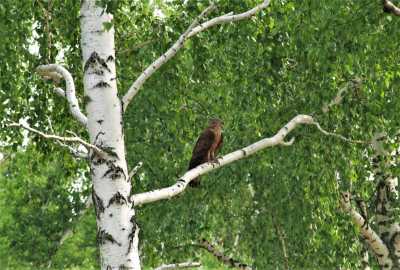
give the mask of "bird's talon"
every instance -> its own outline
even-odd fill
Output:
[[[212,162],[210,163],[214,163],[220,165],[220,163],[218,159],[216,158],[210,161]]]

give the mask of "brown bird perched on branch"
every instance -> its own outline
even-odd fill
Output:
[[[203,131],[199,137],[193,150],[192,155],[189,166],[189,170],[194,168],[204,163],[209,162],[215,162],[216,158],[215,156],[222,145],[223,141],[223,137],[222,130],[223,122],[219,119],[211,119],[209,122],[209,126]],[[200,183],[199,177],[194,179],[188,184],[192,187],[199,187]]]

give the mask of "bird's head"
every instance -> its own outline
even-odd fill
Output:
[[[210,119],[209,124],[210,127],[222,127],[224,123],[223,122],[223,121],[217,118],[212,118],[214,119]]]

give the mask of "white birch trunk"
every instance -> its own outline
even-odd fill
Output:
[[[91,158],[91,173],[93,184],[93,202],[95,207],[97,220],[97,238],[100,251],[101,269],[107,270],[120,269],[140,269],[138,249],[138,228],[135,221],[135,213],[129,198],[131,186],[129,182],[125,155],[124,138],[122,124],[122,106],[117,94],[114,42],[114,29],[106,29],[104,23],[111,23],[112,17],[106,10],[97,4],[95,0],[83,0],[81,7],[81,42],[84,70],[84,92],[88,102],[86,107],[87,113],[87,124],[91,143],[108,153],[104,158],[93,152]]]

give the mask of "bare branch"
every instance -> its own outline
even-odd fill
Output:
[[[260,4],[253,8],[243,13],[237,14],[229,13],[212,19],[197,26],[191,30],[188,36],[188,38],[189,38],[213,26],[221,24],[233,22],[250,18],[261,10],[267,8],[270,2],[269,0],[265,0]]]
[[[230,267],[236,268],[242,270],[252,270],[252,268],[248,265],[240,262],[236,260],[229,256],[228,256],[223,253],[219,251],[209,242],[206,239],[202,239],[199,244],[198,246],[208,251],[209,252],[221,262]]]
[[[165,265],[162,265],[154,269],[155,270],[168,270],[184,268],[193,268],[200,267],[202,264],[198,262],[186,262],[182,263],[177,263]]]
[[[285,137],[296,127],[301,124],[313,124],[314,122],[313,117],[306,115],[298,115],[288,122],[284,127],[279,130],[277,134],[270,138],[265,138],[255,143],[241,149],[228,154],[218,159],[218,162],[209,163],[205,163],[193,169],[188,171],[172,186],[152,191],[133,195],[131,199],[136,206],[165,199],[169,199],[183,192],[191,180],[199,176],[241,159],[249,156],[263,149],[281,144],[285,144],[284,141]]]
[[[345,86],[339,89],[336,95],[329,103],[325,103],[322,108],[322,112],[324,113],[328,113],[331,109],[333,107],[342,103],[345,96],[348,92],[353,91],[357,93],[358,92],[359,92],[362,85],[362,79],[358,77],[354,77],[356,78],[351,79]]]
[[[132,178],[138,171],[143,165],[143,162],[140,161],[129,173],[128,178],[130,181]]]
[[[319,123],[315,122],[313,123],[324,135],[331,136],[338,138],[346,142],[354,143],[359,144],[370,144],[370,142],[369,141],[355,140],[347,138],[342,135],[334,133],[329,132],[325,130],[321,127]]]
[[[31,127],[25,123],[17,123],[13,122],[9,124],[6,126],[13,127],[20,127],[39,135],[44,138],[53,140],[65,143],[66,142],[74,143],[78,143],[82,145],[88,149],[88,150],[92,150],[97,154],[102,157],[104,157],[108,154],[96,146],[89,143],[78,137],[64,137],[56,135],[50,134],[46,134],[42,132]]]
[[[382,265],[391,259],[389,257],[389,251],[386,245],[375,231],[369,226],[367,221],[363,217],[363,216],[352,207],[351,202],[351,196],[349,192],[342,192],[340,203],[341,207],[345,212],[349,213],[352,219],[354,224],[360,229],[360,232],[365,239],[365,241],[369,246],[374,253],[380,265]]]
[[[383,8],[384,12],[386,12],[391,13],[397,16],[400,16],[400,8],[393,4],[392,1],[386,0],[382,0]]]
[[[66,87],[65,96],[68,102],[71,113],[82,125],[87,126],[87,117],[81,112],[75,92],[75,87],[73,79],[69,71],[60,65],[54,64],[47,65],[42,65],[37,67],[37,72],[41,75],[45,77],[56,77],[56,73],[62,76],[66,82]],[[63,93],[62,89],[56,87],[56,93],[60,95]]]
[[[266,0],[263,3],[246,12],[239,14],[233,14],[231,13],[220,16],[199,24],[200,20],[204,17],[216,7],[213,5],[209,6],[206,10],[203,11],[189,27],[178,39],[173,45],[170,49],[169,49],[161,56],[145,69],[141,75],[136,79],[122,99],[123,103],[124,112],[131,101],[141,88],[145,81],[164,64],[167,62],[183,47],[186,40],[211,27],[217,25],[241,20],[249,18],[268,6],[270,1]]]
[[[339,90],[337,94],[330,103],[326,104],[323,105],[322,109],[323,113],[326,113],[330,111],[330,110],[333,106],[341,104],[343,100],[345,94],[346,94],[348,87],[349,86],[346,86],[340,89]]]
[[[89,158],[89,154],[86,147],[85,149],[84,147],[85,151],[81,150],[78,148],[73,147],[60,141],[54,141],[58,144],[66,148],[68,148],[70,152],[75,158],[80,159],[84,159],[88,160]],[[47,118],[49,126],[51,132],[54,133],[53,127],[52,124],[50,117],[47,116]]]

